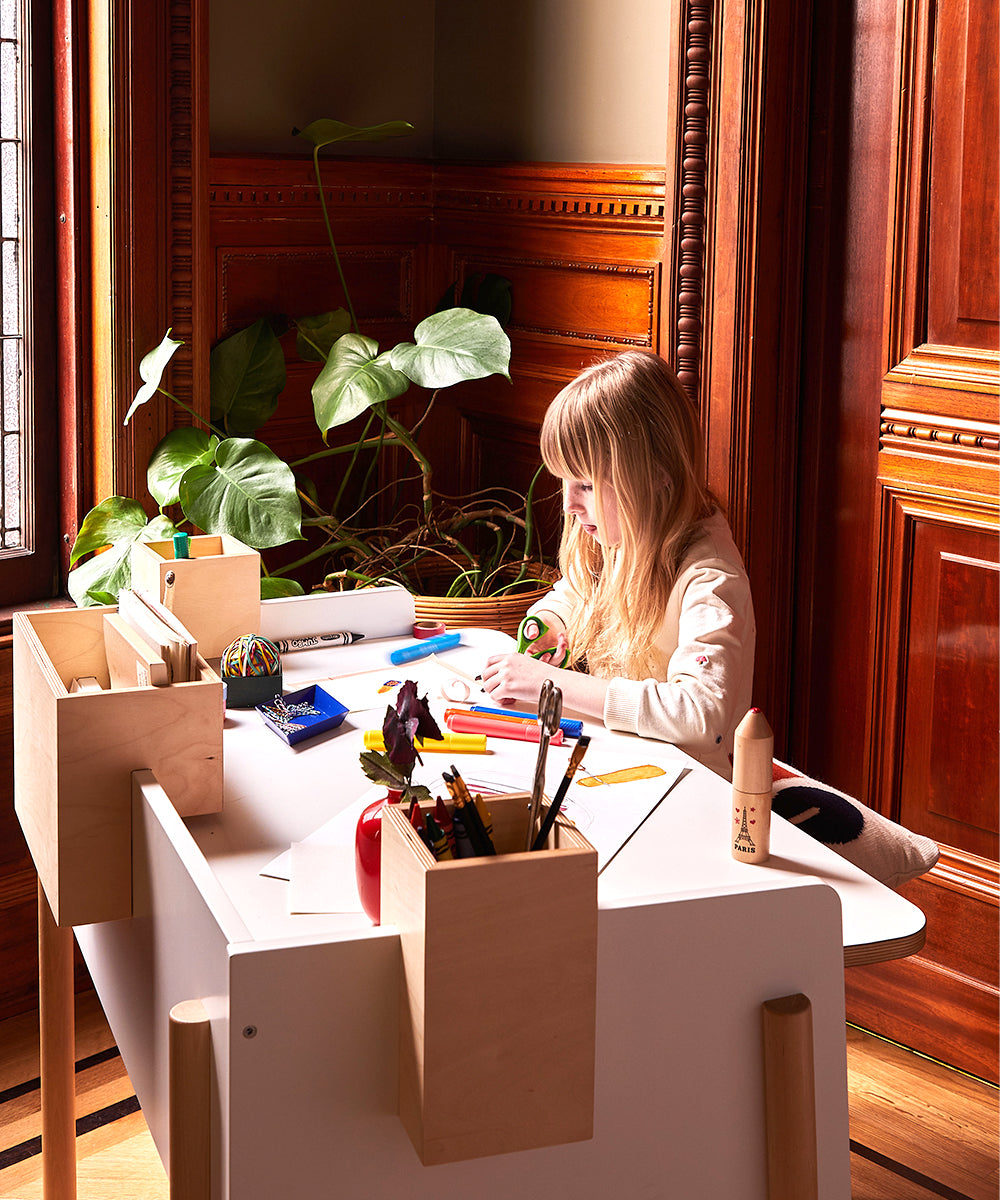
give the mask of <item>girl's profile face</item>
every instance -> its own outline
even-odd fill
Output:
[[[564,509],[567,514],[574,516],[587,534],[609,546],[617,545],[620,540],[620,526],[617,496],[613,488],[608,484],[601,485],[601,498],[605,529],[603,538],[599,535],[595,486],[592,480],[569,479],[564,481]]]

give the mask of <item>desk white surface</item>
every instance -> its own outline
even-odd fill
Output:
[[[602,873],[599,882],[599,904],[666,897],[697,891],[781,886],[804,877],[817,876],[836,890],[842,905],[845,960],[848,964],[880,960],[912,953],[921,945],[925,921],[919,909],[777,815],[772,818],[771,858],[761,866],[734,861],[729,849],[731,785],[670,745],[606,730],[597,722],[584,722],[592,741],[585,764],[595,771],[602,750],[688,771]],[[350,713],[337,731],[291,748],[266,728],[255,710],[229,710],[225,722],[225,806],[220,814],[188,819],[187,826],[254,938],[347,934],[371,928],[363,914],[288,914],[286,883],[258,874],[267,863],[293,842],[301,841],[371,789],[359,766],[360,731],[381,725],[382,712]],[[284,685],[286,692],[318,679],[369,670],[384,664],[390,676],[406,678],[406,668],[389,668],[387,653],[411,639],[401,638],[364,642],[341,648],[284,655]],[[489,756],[455,756],[468,776],[482,772],[530,785],[536,750],[535,744],[491,739]],[[462,643],[488,653],[510,649],[512,640],[494,630],[464,630]],[[573,742],[549,750],[546,791],[551,796],[562,776]],[[447,755],[425,755],[425,767],[431,774],[447,768]],[[614,803],[614,788],[592,790],[594,803]],[[449,702],[431,694],[431,708],[438,719]],[[438,661],[448,664],[447,651]]]
[[[373,929],[363,914],[289,915],[286,883],[258,874],[273,857],[355,802],[370,787],[359,769],[360,729],[380,724],[380,714],[350,715],[338,731],[291,750],[251,711],[227,714],[224,811],[182,821],[148,772],[137,775],[133,826],[134,918],[75,931],[154,1136],[166,1158],[166,1014],[179,1000],[201,998],[211,1017],[213,1068],[213,1196],[223,1200],[271,1200],[275,1195],[503,1200],[513,1195],[550,1200],[603,1200],[608,1196],[765,1200],[760,1004],[768,999],[803,991],[813,1003],[821,1200],[848,1200],[849,1180],[842,952],[918,935],[923,914],[800,831],[776,818],[771,861],[762,868],[734,862],[728,850],[730,786],[667,746],[592,729],[594,745],[641,747],[642,761],[684,762],[692,768],[606,869],[599,882],[597,1067],[593,1140],[430,1168],[422,1168],[396,1114],[399,942],[392,927]],[[334,674],[370,669],[406,638],[285,656],[285,690]],[[530,779],[536,746],[503,741],[488,761],[492,771]],[[505,636],[476,630],[464,639],[484,649],[509,647]],[[569,747],[550,751],[548,793],[565,768]],[[470,775],[487,759],[459,759]]]

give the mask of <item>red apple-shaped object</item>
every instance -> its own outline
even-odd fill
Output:
[[[382,809],[385,803],[398,803],[403,792],[389,789],[386,796],[376,799],[363,810],[356,827],[355,852],[356,880],[362,908],[375,925],[380,924],[381,845]]]

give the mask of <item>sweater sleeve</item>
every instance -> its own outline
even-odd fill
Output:
[[[603,718],[607,727],[674,743],[716,769],[723,769],[732,748],[735,728],[751,701],[755,629],[749,586],[745,573],[724,559],[702,560],[681,573],[671,597],[671,606],[677,605],[677,645],[669,657],[665,679],[628,680],[620,677],[609,682]]]

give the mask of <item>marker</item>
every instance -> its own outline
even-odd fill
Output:
[[[309,635],[283,640],[274,640],[273,643],[281,653],[286,653],[320,647],[329,647],[350,645],[364,638],[364,634],[355,632],[339,631],[335,632]]]
[[[185,532],[177,532],[173,535],[174,555],[174,559],[189,559],[189,535]]]
[[[485,735],[451,733],[443,739],[415,739],[414,746],[418,752],[447,752],[461,754],[492,753],[487,748]],[[382,729],[364,731],[364,749],[384,752],[385,748],[384,737]]]
[[[445,722],[448,729],[455,732],[468,734],[481,733],[487,736],[526,741],[538,742],[541,735],[540,726],[516,721],[505,721],[482,714],[454,713],[445,717]],[[563,743],[564,735],[562,730],[558,730],[550,739],[551,744],[559,745]]]
[[[472,705],[468,711],[513,721],[537,723],[538,718],[537,714],[524,713],[518,710],[489,708],[481,705]],[[582,732],[583,724],[582,720],[569,718],[560,718],[560,728],[567,737],[579,737]],[[446,710],[445,718],[450,710]]]
[[[394,665],[401,665],[412,662],[431,655],[439,651],[447,650],[458,646],[461,642],[461,633],[453,632],[421,640],[395,650],[389,654],[389,660]]]

